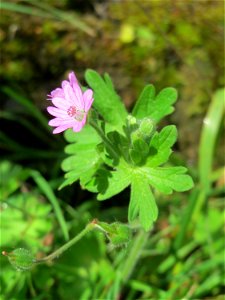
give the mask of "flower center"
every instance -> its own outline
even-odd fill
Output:
[[[67,109],[67,113],[70,117],[74,117],[76,115],[77,111],[76,107],[75,106],[71,106]]]

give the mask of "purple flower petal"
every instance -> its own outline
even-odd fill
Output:
[[[88,111],[90,108],[92,104],[94,99],[93,98],[93,91],[90,89],[89,89],[85,91],[83,95],[84,100],[85,104],[85,111]]]
[[[64,88],[67,84],[71,84],[66,80],[63,80],[61,86],[62,86],[62,90],[64,90]]]
[[[83,129],[83,126],[81,122],[78,122],[73,125],[73,130],[74,132],[78,132],[81,131],[82,127]]]
[[[56,117],[68,118],[69,117],[66,111],[53,107],[47,107],[47,111],[52,115]]]
[[[57,97],[55,97],[51,99],[53,104],[58,108],[61,109],[65,110],[66,105],[69,106],[66,101],[65,99]]]
[[[63,89],[59,88],[57,88],[51,92],[51,97],[62,97],[63,99],[64,95]]]
[[[61,133],[62,132],[70,128],[71,128],[71,126],[65,125],[57,127],[53,130],[53,134]]]
[[[73,119],[67,119],[55,118],[51,120],[50,120],[48,124],[51,126],[55,127],[63,125],[70,125],[70,127],[73,127],[74,121]]]
[[[75,105],[76,107],[77,102],[75,94],[72,88],[69,84],[66,84],[63,89],[64,89],[65,98],[70,104],[70,105],[74,106]]]
[[[73,86],[72,86],[75,97],[76,101],[75,99],[77,107],[81,110],[84,110],[84,101],[81,88],[80,87],[78,84],[73,84]]]
[[[74,72],[70,72],[68,78],[69,76],[70,85],[73,86],[74,84],[78,84],[78,81],[76,77]]]

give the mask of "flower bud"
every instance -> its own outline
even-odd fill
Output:
[[[126,225],[122,224],[118,222],[112,223],[113,224],[108,224],[104,222],[98,222],[98,225],[102,228],[112,245],[118,247],[126,245],[130,240],[131,238],[131,229]]]
[[[132,126],[133,125],[137,124],[137,120],[134,116],[130,115],[127,116],[128,125]]]
[[[138,129],[140,133],[140,134],[147,143],[149,143],[151,137],[155,131],[155,125],[152,119],[148,118],[144,118],[144,119],[140,121],[139,129]]]
[[[28,270],[32,267],[35,262],[35,258],[29,250],[22,248],[18,248],[13,251],[9,253],[7,253],[4,251],[3,250],[2,254],[8,257],[9,261],[12,265],[15,268],[19,271],[24,271]]]
[[[127,226],[123,224],[119,223],[115,222],[117,223],[113,223],[114,227],[116,231],[115,233],[111,235],[110,239],[112,244],[115,246],[123,246],[128,244],[131,239],[131,229]]]
[[[138,123],[137,119],[133,116],[132,115],[128,115],[127,118],[127,129],[129,133],[129,134],[134,131],[138,128]]]

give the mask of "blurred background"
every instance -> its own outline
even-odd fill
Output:
[[[1,251],[23,246],[30,249],[39,256],[52,251],[80,230],[94,217],[107,221],[126,221],[129,190],[105,203],[98,203],[92,194],[82,190],[78,183],[59,191],[58,187],[63,180],[62,163],[66,143],[62,135],[53,136],[48,125],[49,116],[46,112],[46,95],[66,78],[69,71],[74,70],[81,83],[85,85],[84,74],[88,67],[101,73],[109,73],[128,110],[131,110],[143,87],[149,83],[155,84],[157,91],[170,85],[178,90],[179,96],[175,112],[166,119],[165,123],[178,125],[179,137],[172,160],[174,164],[186,164],[195,182],[195,188],[189,193],[167,197],[158,194],[160,215],[154,230],[148,235],[137,230],[131,245],[127,249],[108,251],[106,240],[97,233],[87,237],[57,261],[54,265],[40,266],[30,272],[20,273],[12,269],[5,257],[1,257],[1,299],[190,299],[224,299],[224,163],[224,77],[224,4],[222,0],[184,0],[112,1],[76,0],[14,1],[1,1],[0,35],[1,49],[0,127],[1,171]],[[132,245],[140,245],[139,255],[134,260],[134,264],[130,267],[129,260],[132,256]],[[121,276],[125,263],[131,269]]]

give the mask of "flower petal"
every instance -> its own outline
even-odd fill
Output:
[[[79,122],[80,121],[75,120],[74,124],[73,125],[73,131],[78,132],[82,129],[86,122],[86,115],[85,113],[83,120]]]
[[[47,106],[47,111],[52,115],[56,117],[66,118],[70,118],[69,117],[66,111],[65,111],[61,109],[59,109],[55,107],[49,106],[48,108]]]
[[[67,83],[64,87],[64,89],[65,99],[71,104],[69,105],[73,105],[78,106],[77,99],[72,87],[68,84]]]
[[[69,76],[69,81],[71,86],[74,86],[72,85],[76,83],[77,85],[78,83],[78,81],[76,77],[74,72],[70,72],[68,78]]]
[[[85,114],[83,120],[81,122],[83,127],[85,125],[87,117],[87,114]]]
[[[93,91],[90,89],[88,89],[84,92],[83,97],[85,104],[85,112],[89,112],[88,111],[90,108],[92,104],[94,99],[93,98]]]
[[[56,128],[53,130],[53,134],[56,134],[66,130],[69,128],[71,128],[71,126],[65,125],[61,126],[60,126]]]
[[[84,110],[84,101],[82,91],[78,83],[77,84],[73,84],[72,89],[73,87],[73,93],[75,94],[76,100],[76,104],[78,108],[78,109],[83,110]]]
[[[57,88],[51,92],[51,97],[60,97],[64,98],[64,94],[63,89],[59,88]]]
[[[55,118],[51,120],[47,123],[51,126],[56,127],[63,125],[70,125],[72,128],[74,124],[74,119],[70,118],[71,119],[68,119]]]
[[[81,122],[77,122],[77,123],[73,125],[73,130],[74,132],[78,132],[81,131],[81,130],[83,127]]]
[[[65,100],[67,99],[59,97],[55,97],[51,99],[53,104],[58,108],[60,109],[67,110],[67,108],[71,105]]]
[[[64,88],[67,84],[71,84],[66,80],[63,80],[61,85],[63,90],[64,90]]]
[[[94,99],[93,98],[93,91],[90,89],[83,93],[78,81],[74,72],[70,72],[68,76],[68,80],[62,81],[61,88],[57,88],[50,93],[47,100],[52,101],[53,106],[46,107],[48,112],[55,117],[48,122],[50,126],[56,127],[53,132],[55,134],[59,133],[71,127],[76,132],[80,131],[86,122],[86,114],[90,108]],[[73,116],[69,116],[68,113],[71,109],[71,105],[74,112]],[[75,105],[75,109],[73,108]]]

